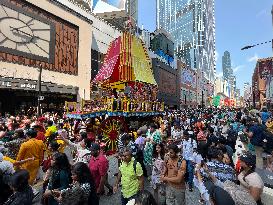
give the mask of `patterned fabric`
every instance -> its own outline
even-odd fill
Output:
[[[225,180],[235,181],[236,177],[235,176],[235,171],[232,167],[228,165],[223,163],[216,160],[212,160],[212,161],[206,163],[209,171],[214,176],[219,180],[223,182],[227,181]],[[206,176],[205,172],[204,175]],[[202,174],[203,176],[203,173]]]
[[[12,195],[9,198],[4,204],[5,205],[31,205],[32,203],[32,199],[33,201],[34,195],[32,189],[29,185],[23,192],[16,192]]]
[[[154,190],[155,189],[156,189],[159,184],[160,186],[161,182],[160,178],[162,171],[163,173],[164,165],[164,160],[163,160],[160,158],[154,158],[153,161],[153,167],[152,171],[151,184]]]
[[[123,136],[127,135],[127,133],[123,133],[119,135],[118,142],[118,151],[119,153],[123,153],[123,149],[124,151],[125,146],[122,141],[123,140],[121,140]]]
[[[128,148],[131,152],[133,157],[136,157],[138,151],[138,147],[137,144],[131,141],[130,141],[128,145],[125,147]]]
[[[236,205],[256,205],[256,201],[254,199],[247,190],[231,181],[225,181],[223,185],[224,190],[226,190],[230,195],[233,199],[235,201]]]
[[[13,164],[11,162],[4,160],[0,160],[0,169],[1,173],[3,173],[9,175],[13,174],[15,171],[13,167]],[[1,152],[0,155],[2,155]]]
[[[162,139],[161,138],[160,132],[158,130],[154,131],[156,132],[150,133],[150,129],[147,133],[147,138],[151,139],[150,140],[150,142],[147,142],[144,150],[144,164],[147,165],[152,165],[152,159],[153,149],[153,145],[151,141],[155,142],[156,143],[161,143]]]
[[[88,183],[81,184],[77,183],[74,183],[71,188],[65,189],[61,191],[62,200],[61,200],[60,204],[63,205],[89,205],[88,200],[90,193],[92,190],[91,185]],[[96,197],[92,197],[93,204],[97,204],[95,202],[97,201],[97,197],[95,196]]]
[[[5,156],[7,156],[13,159],[16,159],[17,155],[19,152],[19,151],[21,144],[26,140],[24,139],[16,139],[14,140],[13,140],[9,142],[6,142],[4,145],[6,149],[7,147],[7,153],[6,151]]]

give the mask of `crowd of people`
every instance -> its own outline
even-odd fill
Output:
[[[108,179],[109,159],[102,136],[97,135],[95,131],[102,119],[84,120],[68,119],[64,116],[47,113],[40,117],[24,115],[12,116],[8,114],[0,117],[0,204],[9,205],[31,205],[34,198],[41,195],[41,204],[54,205],[60,204],[69,205],[98,205],[103,195],[111,196],[121,190],[120,204],[155,205],[186,205],[186,194],[191,194],[195,189],[200,192],[200,204],[213,205],[247,205],[262,204],[261,198],[263,191],[264,183],[255,168],[267,169],[273,173],[273,159],[272,144],[270,140],[273,135],[273,121],[271,117],[271,113],[264,109],[259,112],[250,112],[246,109],[212,108],[167,111],[163,115],[150,120],[143,119],[138,125],[137,129],[126,130],[124,126],[119,129],[115,158],[118,158],[118,171],[115,175],[115,184],[110,184]],[[263,160],[263,152],[268,152],[267,160]],[[147,184],[151,187],[152,192],[147,191]],[[40,191],[36,185],[42,182]],[[242,142],[242,146],[238,148],[238,141]]]

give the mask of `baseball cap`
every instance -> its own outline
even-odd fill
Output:
[[[244,162],[249,166],[256,166],[256,156],[252,154],[249,152],[244,152],[240,155],[239,159]]]
[[[96,143],[93,143],[90,148],[91,151],[99,151],[100,149],[100,145]]]

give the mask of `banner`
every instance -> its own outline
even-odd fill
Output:
[[[214,96],[213,101],[213,106],[214,106],[218,107],[220,104],[221,100],[221,96],[217,95],[218,96]]]
[[[262,79],[267,80],[273,73],[272,62],[272,58],[267,58],[269,59],[263,59],[260,61],[258,61],[258,67],[259,75]]]

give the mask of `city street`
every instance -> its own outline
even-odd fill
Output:
[[[135,198],[138,205],[199,205],[202,200],[205,204],[224,205],[240,204],[255,205],[272,205],[273,199],[273,31],[273,9],[272,0],[225,1],[219,0],[0,0],[0,205],[58,205],[126,205],[128,199]],[[124,189],[110,195],[107,187],[115,185],[118,171],[120,162],[121,183]],[[143,185],[142,176],[145,176],[143,188],[149,192],[141,192]],[[186,203],[182,189],[186,186]],[[152,203],[153,198],[160,199],[158,204]]]

